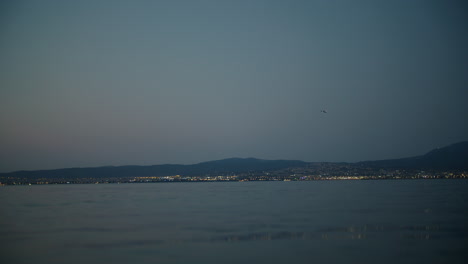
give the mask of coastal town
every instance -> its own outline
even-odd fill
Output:
[[[430,170],[374,168],[370,167],[360,167],[353,164],[321,163],[317,163],[310,166],[296,167],[277,170],[256,171],[237,173],[228,172],[226,173],[197,175],[177,175],[155,176],[141,176],[137,175],[129,177],[62,177],[23,178],[10,176],[6,177],[0,177],[0,186],[11,185],[31,185],[54,184],[100,184],[141,183],[195,182],[236,182],[259,181],[322,181],[326,180],[330,181],[337,180],[383,180],[414,179],[464,179],[468,178],[468,171],[464,170]]]

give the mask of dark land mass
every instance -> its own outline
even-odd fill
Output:
[[[398,159],[367,161],[352,163],[316,162],[307,162],[295,160],[264,160],[252,158],[233,158],[206,162],[190,165],[182,165],[172,164],[145,166],[113,166],[86,168],[71,168],[51,170],[21,171],[6,173],[0,173],[0,183],[51,182],[119,182],[131,182],[135,179],[149,181],[160,181],[164,179],[183,181],[180,179],[208,179],[238,180],[247,179],[252,180],[321,179],[332,177],[358,178],[367,177],[399,178],[418,177],[431,177],[435,175],[453,175],[454,171],[460,177],[464,178],[468,169],[468,142],[461,142],[443,148],[439,148],[420,156]]]
[[[468,169],[468,141],[465,141],[442,148],[435,149],[421,156],[411,157],[407,158],[360,162],[356,163],[364,166],[385,168],[406,169],[410,168],[413,169],[437,169],[441,170],[460,169]]]
[[[172,164],[143,166],[113,166],[86,168],[71,168],[51,170],[23,171],[19,171],[8,173],[1,173],[0,177],[31,178],[29,179],[42,178],[100,178],[123,177],[138,177],[161,176],[179,175],[188,176],[197,176],[227,174],[235,174],[260,171],[277,170],[292,167],[300,167],[309,164],[303,161],[289,160],[264,160],[252,158],[230,158],[226,159],[206,162],[190,165],[176,165]]]

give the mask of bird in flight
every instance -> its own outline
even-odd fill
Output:
[[[325,110],[321,110],[321,113],[327,113],[327,111]]]

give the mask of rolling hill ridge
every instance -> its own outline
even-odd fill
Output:
[[[318,163],[299,161],[301,160],[265,160],[253,158],[231,158],[205,162],[189,165],[167,164],[162,165],[140,166],[114,166],[83,168],[70,168],[50,170],[22,171],[18,171],[7,173],[0,173],[0,177],[5,178],[11,177],[18,178],[36,179],[43,178],[103,178],[136,177],[147,177],[151,176],[155,177],[172,175],[193,176],[220,175],[235,174],[252,172],[273,171],[285,169],[312,166]],[[335,165],[340,166],[346,164],[352,167],[359,167],[401,169],[418,169],[447,170],[464,170],[468,169],[468,142],[465,141],[442,148],[435,149],[423,155],[408,158],[368,161],[352,163],[340,163],[326,162],[331,166]]]

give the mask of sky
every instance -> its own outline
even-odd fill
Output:
[[[118,165],[187,164],[233,157],[253,157],[265,159],[295,159],[307,161],[357,161],[407,157],[423,154],[435,148],[468,140],[468,5],[465,1],[411,0],[302,1],[250,0],[86,1],[31,1],[1,1],[0,6],[0,172],[27,170]]]

